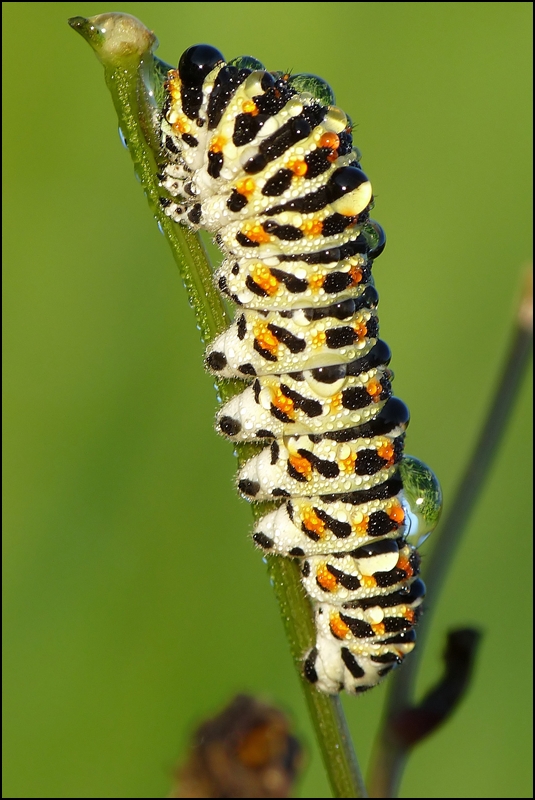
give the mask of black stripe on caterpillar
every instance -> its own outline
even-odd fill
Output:
[[[392,396],[389,347],[378,338],[377,295],[371,275],[373,260],[384,250],[385,238],[381,227],[369,217],[373,202],[372,189],[352,142],[351,121],[335,104],[331,87],[315,76],[268,72],[257,60],[244,56],[229,62],[212,46],[198,44],[183,53],[177,70],[169,71],[161,119],[165,213],[177,222],[212,232],[225,257],[215,276],[219,289],[237,305],[233,323],[207,348],[206,367],[219,377],[248,379],[248,387],[221,408],[216,418],[219,431],[232,441],[265,443],[264,449],[240,468],[237,489],[251,501],[278,500],[282,504],[258,521],[252,538],[264,551],[301,559],[302,581],[315,609],[317,640],[304,660],[304,675],[323,692],[362,692],[374,685],[414,648],[416,623],[426,588],[419,578],[419,555],[408,539],[412,513],[406,499],[416,484],[432,481],[421,462],[411,471],[402,450],[410,414],[402,401]]]

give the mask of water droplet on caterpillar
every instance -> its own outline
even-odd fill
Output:
[[[410,456],[404,456],[400,463],[400,472],[403,484],[404,499],[403,504],[406,513],[408,526],[406,538],[410,543],[417,547],[425,541],[437,525],[442,508],[442,492],[436,476],[430,468],[417,458]]]
[[[258,60],[250,56],[240,56],[230,60],[228,63],[229,66],[233,66],[239,69],[248,69],[252,71],[264,71],[265,69],[264,65]]]
[[[317,75],[303,73],[291,75],[288,81],[290,85],[300,93],[306,92],[311,94],[313,98],[327,106],[334,105],[335,101],[334,92],[328,83]]]

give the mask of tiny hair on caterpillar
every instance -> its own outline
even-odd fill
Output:
[[[389,347],[379,337],[378,296],[371,273],[374,261],[386,246],[381,226],[369,217],[374,202],[371,184],[360,165],[360,153],[353,145],[351,120],[336,104],[330,85],[314,75],[270,72],[257,60],[246,55],[227,62],[216,48],[202,44],[188,48],[167,77],[160,121],[163,163],[161,167],[162,206],[172,221],[211,233],[225,256],[214,277],[219,289],[235,306],[234,322],[207,347],[206,366],[216,377],[244,379],[247,388],[224,404],[217,414],[217,430],[233,442],[258,442],[264,448],[241,467],[237,480],[238,491],[250,501],[275,501],[279,505],[256,523],[252,539],[266,553],[300,559],[303,586],[313,605],[317,640],[302,662],[305,677],[321,691],[360,693],[374,686],[413,649],[425,588],[419,576],[420,558],[416,548],[437,523],[441,505],[440,486],[428,466],[403,452],[409,413],[404,403],[392,394]]]

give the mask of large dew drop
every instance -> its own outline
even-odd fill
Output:
[[[315,75],[303,73],[291,75],[288,81],[291,86],[299,92],[311,93],[312,97],[328,107],[335,104],[335,96],[333,90],[326,81]]]
[[[228,66],[233,66],[240,70],[244,69],[248,69],[252,71],[265,71],[265,66],[258,60],[250,56],[244,55],[245,56],[240,56],[228,61]]]
[[[417,547],[425,541],[436,526],[438,522],[442,508],[442,492],[436,476],[430,468],[417,458],[410,456],[404,456],[400,464],[400,471],[403,484],[404,508],[407,516],[408,526],[406,537],[409,542]]]

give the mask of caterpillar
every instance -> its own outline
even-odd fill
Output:
[[[206,348],[206,366],[216,377],[246,380],[246,388],[220,408],[215,421],[219,432],[234,442],[260,442],[264,448],[241,467],[236,481],[239,492],[250,501],[274,501],[279,504],[256,524],[252,539],[264,552],[300,559],[303,586],[313,605],[316,624],[316,645],[303,657],[304,676],[324,693],[362,693],[376,684],[412,650],[425,587],[419,576],[420,558],[412,539],[428,533],[438,517],[441,494],[433,474],[423,463],[403,455],[409,412],[404,403],[392,395],[389,347],[378,337],[377,294],[370,270],[385,246],[385,232],[369,215],[374,203],[371,185],[360,164],[360,152],[353,146],[351,120],[337,105],[330,85],[314,75],[270,72],[253,57],[243,56],[227,62],[217,48],[197,44],[183,52],[177,68],[168,72],[160,121],[162,149],[161,202],[166,214],[178,223],[211,232],[223,252],[223,262],[214,275],[218,288],[235,306],[234,322]]]

